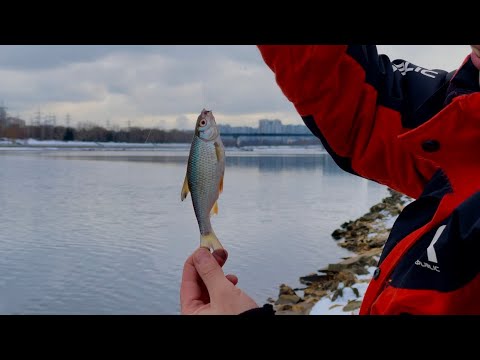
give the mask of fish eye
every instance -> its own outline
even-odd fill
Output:
[[[205,119],[202,119],[199,124],[201,127],[204,127],[206,124],[207,123]]]

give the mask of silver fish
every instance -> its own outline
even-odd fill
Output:
[[[199,228],[200,234],[200,246],[206,248],[215,250],[223,248],[212,227],[210,217],[214,214],[218,214],[218,205],[217,201],[221,192],[223,191],[223,184],[225,164],[225,151],[215,119],[211,111],[203,109],[198,117],[188,159],[186,175],[184,181],[181,193],[181,200],[183,201],[190,191],[194,210]]]

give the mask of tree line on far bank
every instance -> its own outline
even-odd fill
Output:
[[[135,127],[124,129],[107,129],[100,126],[87,126],[76,128],[61,126],[41,125],[37,126],[33,125],[23,126],[25,127],[13,126],[0,128],[0,138],[19,139],[54,140],[65,141],[113,142],[136,143],[152,142],[155,143],[175,143],[190,142],[193,135],[193,131],[150,129]]]
[[[103,127],[89,124],[85,124],[76,128],[71,127],[47,125],[28,125],[24,126],[12,125],[8,127],[4,127],[0,126],[0,138],[17,139],[51,140],[66,141],[105,142],[132,143],[190,143],[193,135],[193,130],[181,130],[175,129],[169,130],[142,128],[138,127],[107,129]],[[316,145],[320,143],[317,138],[312,135],[310,136],[291,138],[258,138],[242,137],[239,142],[234,138],[226,136],[222,137],[222,140],[226,146],[242,145],[277,145],[281,144],[304,145]]]

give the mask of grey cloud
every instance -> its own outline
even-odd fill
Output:
[[[177,117],[176,122],[176,128],[181,129],[187,129],[191,128],[190,120],[184,115],[180,115],[182,116]]]
[[[242,49],[244,57],[257,60],[244,62],[232,56],[222,56],[187,58],[182,57],[173,61],[166,61],[162,69],[155,70],[155,64],[145,64],[135,72],[139,86],[131,87],[131,95],[142,109],[149,109],[153,111],[161,109],[167,113],[173,113],[196,112],[204,106],[213,108],[218,112],[237,114],[270,111],[290,111],[291,107],[277,86],[272,73],[262,61],[255,47],[246,47]],[[148,83],[154,88],[149,90],[144,85]]]
[[[2,72],[0,76],[2,80],[3,85],[0,89],[0,99],[11,102],[27,104],[31,102],[37,103],[56,102],[77,102],[101,100],[106,95],[103,83],[90,81],[79,76],[73,76],[68,72],[59,71],[59,72],[52,71],[47,73],[35,73],[28,75],[17,73]]]
[[[294,109],[277,86],[272,71],[265,65],[256,46],[214,46],[210,45],[175,46],[0,46],[0,101],[4,100],[14,114],[37,106],[48,109],[52,103],[75,103],[79,106],[91,107],[83,112],[98,117],[99,122],[103,121],[106,113],[113,119],[127,116],[132,119],[139,117],[161,118],[179,126],[191,126],[192,119],[186,118],[184,114],[196,114],[204,107],[212,109],[216,113],[237,116],[256,113],[294,113]],[[381,45],[378,51],[386,53],[392,58],[403,58],[421,66],[455,69],[469,52],[468,46],[395,46]]]
[[[199,45],[182,46],[168,45],[26,45],[0,45],[0,68],[11,69],[33,70],[64,66],[72,63],[85,62],[91,62],[111,54],[128,53],[153,53],[180,60],[185,59],[189,61],[195,61],[195,59],[202,59],[216,57],[231,57],[248,62],[258,62],[259,59],[248,49],[254,46],[213,46],[209,45],[205,46]]]
[[[234,59],[246,63],[255,63],[259,64],[263,62],[259,57],[259,53],[255,45],[181,45],[171,45],[167,46],[155,46],[151,47],[151,51],[180,61],[185,60],[192,63],[205,59],[209,59],[211,60],[225,58]]]
[[[119,53],[146,52],[146,53],[155,51],[155,47],[143,45],[132,46],[102,45],[0,45],[0,68],[12,69],[33,70],[57,67],[80,62],[90,62],[100,58],[109,54]]]
[[[19,91],[24,93],[24,101],[85,101],[99,99],[99,94],[86,91],[85,83],[104,87],[108,93],[125,95],[140,102],[143,109],[155,110],[160,108],[169,112],[182,112],[186,106],[176,104],[194,101],[199,98],[192,93],[192,87],[203,87],[198,93],[202,96],[214,98],[219,96],[210,89],[218,89],[225,78],[231,76],[220,71],[223,63],[235,61],[238,67],[228,70],[236,72],[253,67],[263,67],[255,46],[219,46],[154,46],[144,53],[138,50],[129,53],[129,47],[109,47],[118,51],[109,53],[105,49],[98,47],[89,47],[85,50],[97,50],[83,52],[83,56],[74,57],[70,46],[62,51],[76,61],[54,68],[38,69],[24,73],[28,79]],[[10,94],[17,94],[14,83],[9,89],[0,90],[0,97],[8,98]],[[237,82],[225,85],[235,88],[245,86]],[[79,60],[92,59],[97,55],[102,55],[95,61],[85,62]],[[146,94],[155,94],[146,98],[141,98]],[[144,94],[136,99],[136,94]],[[52,60],[49,65],[55,64]]]

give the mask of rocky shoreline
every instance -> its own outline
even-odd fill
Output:
[[[362,299],[389,234],[395,220],[403,209],[412,199],[389,188],[390,195],[377,204],[371,207],[367,213],[355,220],[346,222],[333,232],[331,236],[339,245],[356,254],[337,263],[331,264],[313,273],[300,277],[300,283],[305,286],[301,288],[293,288],[285,284],[280,285],[278,299],[267,299],[273,305],[277,315],[358,314]]]

